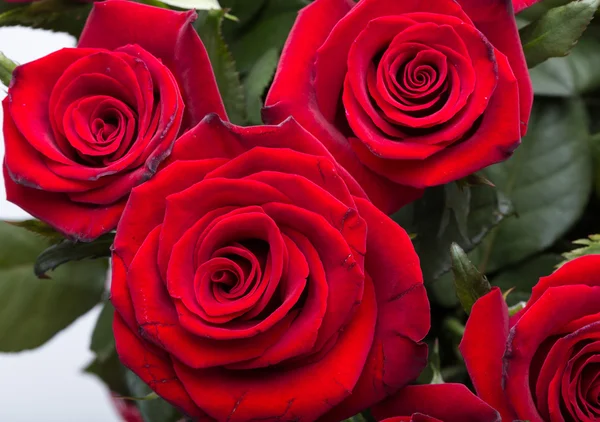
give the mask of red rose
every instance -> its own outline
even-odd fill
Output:
[[[182,13],[125,1],[114,0],[95,4],[77,48],[64,49],[15,69],[7,98],[3,101],[6,155],[4,169],[8,200],[73,238],[87,241],[115,228],[131,189],[153,176],[159,165],[169,154],[176,139],[210,112],[225,114],[206,52],[192,25],[195,12]]]
[[[414,385],[406,387],[398,393],[372,408],[371,413],[377,421],[388,422],[500,422],[500,414],[472,393],[462,384],[449,384]]]
[[[466,332],[460,347],[473,382],[481,398],[500,411],[504,421],[525,420],[532,422],[553,421],[600,421],[600,255],[591,255],[569,262],[548,277],[543,277],[533,289],[531,298],[524,309],[511,318],[501,293],[497,288],[476,302],[466,326]]]
[[[532,90],[510,0],[363,0],[357,3],[351,0],[316,0],[301,12],[290,34],[272,87],[266,100],[265,119],[272,124],[291,115],[323,142],[333,155],[359,182],[373,201],[384,211],[392,211],[418,194],[419,190],[408,191],[400,185],[422,188],[451,182],[509,157],[525,132],[532,102]]]
[[[319,418],[340,421],[392,394],[417,376],[426,363],[426,346],[420,343],[429,328],[429,308],[417,257],[407,233],[365,199],[358,185],[333,160],[318,141],[291,119],[278,126],[242,128],[228,125],[212,115],[178,141],[166,165],[152,180],[134,189],[118,227],[113,257],[112,302],[117,310],[113,327],[120,360],[167,400],[194,418],[219,421],[282,420],[312,421]]]

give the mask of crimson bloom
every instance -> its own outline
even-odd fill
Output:
[[[212,114],[178,141],[164,168],[151,180],[133,190],[117,230],[114,247],[111,298],[116,310],[114,328],[117,351],[122,362],[165,399],[196,420],[240,421],[259,420],[343,420],[385,398],[416,378],[426,363],[426,346],[420,342],[430,328],[429,307],[417,256],[407,233],[369,202],[356,182],[337,164],[318,141],[291,119],[281,125],[244,128],[228,125]]]
[[[596,421],[600,419],[600,278],[600,255],[590,255],[571,261],[549,276],[543,277],[533,289],[531,298],[524,309],[511,318],[500,290],[496,288],[475,303],[460,347],[473,382],[480,397],[501,412],[503,421],[526,420],[532,422],[555,421]]]
[[[377,206],[389,213],[419,195],[422,188],[451,182],[509,157],[517,146],[526,130],[532,103],[532,90],[510,0],[360,0],[316,0],[301,12],[289,36],[271,89],[266,100],[265,119],[272,124],[291,115],[323,142],[337,160],[356,178]]]
[[[212,111],[226,117],[206,51],[192,25],[195,12],[182,13],[143,5],[134,2],[114,0],[95,4],[81,37],[77,48],[64,49],[15,69],[7,97],[3,102],[6,155],[4,165],[7,199],[74,239],[88,241],[115,228],[131,189],[152,177],[160,164],[169,154],[177,138]]]
[[[416,385],[406,387],[396,394],[371,409],[372,414],[378,422],[501,422],[499,413],[467,389],[464,384],[446,384]]]

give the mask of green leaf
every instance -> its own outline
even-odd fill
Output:
[[[441,371],[441,365],[440,354],[439,343],[438,339],[436,339],[433,347],[430,353],[429,358],[429,366],[431,367],[433,375],[431,379],[430,384],[445,384]]]
[[[491,232],[477,250],[480,271],[489,274],[508,265],[515,264],[549,247],[567,231],[579,218],[584,210],[591,192],[591,155],[589,149],[586,112],[580,100],[576,100],[536,99],[527,136],[511,158],[505,162],[486,168],[485,175],[513,202],[518,218],[507,219]]]
[[[184,9],[209,10],[221,10],[218,0],[160,0],[169,5],[177,7]]]
[[[143,417],[145,422],[174,422],[179,420],[182,416],[177,410],[163,399],[158,398],[153,400],[135,401]],[[154,393],[139,377],[129,370],[126,375],[126,381],[132,396],[137,397],[144,397]]]
[[[246,78],[244,82],[246,96],[246,106],[249,124],[259,125],[262,124],[261,111],[263,104],[263,96],[273,77],[276,69],[279,57],[279,52],[275,49],[271,49],[266,52],[255,64]]]
[[[126,375],[128,371],[119,360],[116,351],[112,349],[111,353],[102,359],[96,358],[84,369],[84,372],[94,375],[100,379],[107,387],[110,391],[122,396],[130,395],[128,386],[126,382]]]
[[[594,134],[590,139],[590,146],[593,159],[594,185],[596,197],[600,197],[600,132]],[[600,108],[595,110],[588,108],[592,116],[600,112]],[[596,125],[600,122],[595,121]]]
[[[223,10],[213,10],[209,11],[200,12],[199,16],[194,25],[200,36],[207,50],[213,69],[218,86],[230,121],[236,124],[242,125],[246,123],[246,105],[244,95],[244,90],[232,56],[222,36],[221,29],[225,13]]]
[[[231,49],[239,70],[243,74],[247,74],[252,68],[259,58],[263,56],[267,51],[272,49],[281,50],[288,36],[299,10],[309,3],[305,0],[268,0],[257,15],[252,18],[251,22],[240,31],[235,33],[235,38],[231,39]],[[236,15],[235,8],[231,12]]]
[[[528,66],[533,67],[552,57],[562,57],[568,54],[589,24],[600,4],[600,0],[578,0],[550,10],[538,19],[520,30],[520,36]]]
[[[106,278],[107,262],[103,260],[71,263],[57,270],[51,280],[37,279],[32,268],[36,258],[45,246],[43,241],[36,235],[0,221],[0,352],[15,352],[35,348],[43,344],[97,304],[101,299]]]
[[[65,239],[63,235],[51,226],[39,220],[35,219],[29,219],[31,220],[17,221],[7,221],[5,222],[14,226],[22,228],[28,231],[36,234],[45,239],[52,244],[57,243]]]
[[[575,245],[583,246],[572,250],[561,255],[566,259],[560,265],[562,266],[567,262],[580,257],[588,255],[600,254],[600,234],[594,234],[585,239],[581,239],[571,242]]]
[[[564,97],[569,97],[590,92],[600,87],[600,72],[596,71],[600,68],[600,42],[593,38],[584,36],[575,47],[569,56],[561,58],[552,58],[530,70],[533,87],[536,95]]]
[[[110,357],[115,352],[115,342],[112,327],[114,312],[115,311],[110,301],[106,301],[97,321],[93,332],[90,346],[90,350],[96,354],[97,360],[104,361]]]
[[[77,261],[86,258],[95,258],[108,257],[112,254],[110,249],[114,240],[114,234],[109,233],[103,235],[91,242],[78,242],[69,240],[65,240],[60,243],[51,246],[40,254],[36,261],[34,266],[35,274],[39,277],[45,277],[47,272],[55,269],[65,263],[72,261]]]
[[[405,207],[399,212],[391,217],[406,230],[417,235],[413,242],[421,260],[424,277],[427,283],[431,283],[451,268],[451,262],[449,252],[450,245],[454,242],[459,243],[464,250],[470,250],[480,243],[492,227],[512,213],[512,205],[498,190],[486,185],[459,188],[457,184],[453,183],[443,186],[427,189],[423,197],[419,200]],[[450,279],[450,288],[452,284]]]
[[[452,268],[457,296],[465,312],[470,313],[474,304],[478,299],[491,291],[491,286],[486,277],[478,271],[475,265],[471,262],[462,248],[454,242],[451,247]]]
[[[16,63],[7,58],[4,54],[0,52],[0,82],[7,87],[9,86],[12,78],[12,73],[17,65]]]
[[[34,28],[38,28],[68,33],[76,37],[80,35],[88,15],[91,9],[91,4],[87,3],[70,0],[43,0],[36,1],[7,10],[0,13],[0,27],[5,26],[26,26]]]
[[[506,300],[509,306],[515,305],[521,302],[526,302],[530,297],[532,287],[536,285],[540,277],[550,275],[555,269],[557,264],[561,262],[561,256],[554,254],[543,254],[532,258],[519,265],[510,268],[493,277],[491,281],[492,285],[497,286],[502,290],[506,291],[513,289],[507,296]]]

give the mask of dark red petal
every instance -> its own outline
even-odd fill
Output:
[[[114,317],[113,328],[117,352],[121,362],[135,373],[154,390],[157,394],[188,415],[199,421],[206,421],[210,420],[194,403],[178,379],[173,369],[170,357],[165,353],[136,336],[126,325],[117,311]]]
[[[28,187],[15,183],[5,164],[3,168],[7,200],[17,205],[30,214],[49,224],[68,237],[80,241],[90,241],[114,229],[117,225],[125,205],[124,201],[105,206],[90,206],[72,202],[66,194],[50,192]]]
[[[51,110],[49,106],[52,89],[60,77],[71,64],[79,59],[95,52],[93,49],[79,49],[69,48],[63,49],[37,60],[18,67],[14,70],[8,95],[4,102],[4,116],[11,115],[16,128],[29,143],[38,151],[54,161],[72,165],[72,160],[61,151],[54,136],[51,121]]]
[[[519,96],[519,111],[521,126],[521,136],[525,135],[533,101],[533,91],[513,11],[511,0],[457,0],[479,30],[483,33],[493,46],[507,57],[510,67],[518,82]]]
[[[259,334],[252,338],[232,341],[220,341],[194,335],[180,326],[178,314],[172,299],[169,295],[156,265],[156,252],[161,227],[157,227],[149,235],[135,257],[128,270],[127,281],[140,332],[143,338],[166,351],[174,358],[191,367],[201,368],[225,365],[258,357],[287,330],[293,316],[283,320],[272,329],[265,333]]]
[[[354,6],[354,2],[350,0],[318,0],[301,10],[291,31],[286,42],[271,89],[268,94],[265,104],[270,106],[282,101],[289,102],[298,102],[305,104],[312,100],[312,67],[315,60],[315,54],[328,37],[330,32],[340,19],[344,17]]]
[[[193,370],[179,363],[175,363],[175,370],[190,395],[197,405],[216,420],[245,421],[258,419],[273,420],[314,420],[349,395],[360,374],[369,350],[376,320],[376,306],[373,287],[370,283],[366,283],[363,301],[351,322],[341,334],[332,349],[321,359],[313,363],[284,371],[265,372],[261,373],[260,379],[244,376],[244,370],[239,373],[219,368],[200,370]]]
[[[521,141],[519,117],[512,105],[518,103],[518,85],[505,57],[501,53],[496,53],[499,76],[498,83],[480,123],[473,134],[459,143],[454,144],[425,160],[404,160],[400,167],[397,160],[386,160],[373,155],[369,149],[356,138],[350,138],[355,152],[365,164],[399,183],[410,184],[417,187],[433,186],[450,182],[466,176],[490,165],[504,160],[510,157]]]
[[[494,288],[491,292],[479,299],[474,305],[466,325],[465,333],[459,347],[464,358],[467,369],[479,396],[485,401],[500,412],[503,418],[510,420],[515,416],[502,390],[503,367],[502,360],[505,352],[509,329],[508,314],[508,308],[499,288]]]
[[[161,8],[148,6],[128,1],[114,0],[107,2],[99,2],[95,4],[79,40],[79,47],[103,48],[113,50],[131,44],[136,44],[161,60],[173,73],[179,85],[186,106],[182,129],[186,130],[196,125],[209,113],[216,113],[223,118],[227,118],[206,51],[192,24],[196,17],[196,12],[178,12]]]
[[[307,130],[326,147],[328,151],[327,155],[331,154],[349,175],[344,178],[349,186],[358,186],[356,182],[360,182],[360,191],[364,190],[374,204],[387,213],[393,213],[406,204],[418,199],[422,194],[422,190],[396,184],[385,178],[377,175],[361,163],[358,159],[344,135],[340,132],[330,123],[325,120],[314,104],[310,103],[308,107],[304,103],[293,104],[287,103],[278,103],[265,110],[265,117],[267,122],[284,122],[291,115]],[[351,188],[351,193],[357,191]]]
[[[328,224],[322,216],[296,207],[291,205],[271,203],[263,205],[264,210],[281,226],[293,228],[304,234],[318,253],[322,262],[328,286],[327,305],[326,312],[319,330],[319,337],[315,348],[320,349],[347,324],[360,301],[363,294],[364,275],[362,265],[358,265],[359,260],[355,257],[361,252],[351,248],[341,234],[339,229]],[[364,236],[364,221],[358,220],[354,226],[343,231],[348,232],[354,232],[355,237]]]
[[[541,277],[538,283],[533,287],[531,297],[527,304],[527,308],[533,306],[538,299],[551,287],[575,285],[600,286],[600,255],[588,255],[566,263],[552,274],[545,277]]]
[[[339,96],[347,69],[347,61],[350,49],[359,34],[366,28],[370,21],[379,17],[401,15],[418,12],[438,13],[444,15],[456,16],[466,23],[471,22],[457,3],[450,1],[423,2],[419,0],[407,0],[399,2],[386,0],[362,0],[334,27],[326,41],[318,50],[315,66],[315,90],[319,108],[328,121],[334,122]]]
[[[409,415],[420,413],[444,422],[501,422],[500,414],[486,403],[469,391],[465,385],[448,383],[449,384],[437,384],[408,386],[398,393],[372,408],[371,413],[378,422],[396,416]]]
[[[595,322],[584,326],[558,339],[552,346],[549,352],[544,358],[541,369],[535,383],[535,400],[537,409],[544,419],[550,419],[556,414],[560,415],[562,412],[561,408],[567,408],[570,413],[573,407],[578,408],[574,396],[570,398],[568,389],[564,389],[563,383],[568,382],[571,377],[573,363],[577,358],[578,352],[582,351],[583,345],[594,345],[597,352],[600,335],[600,324],[598,316],[594,316]],[[575,417],[576,413],[571,415]]]
[[[163,169],[157,176],[133,190],[130,196],[122,219],[118,227],[114,245],[114,249],[122,258],[126,265],[130,264],[136,252],[150,232],[163,221],[167,202],[163,200],[157,201],[156,198],[165,198],[174,193],[184,190],[202,180],[207,173],[225,162],[223,159],[210,160],[183,162],[178,162]],[[150,202],[154,204],[150,207],[146,206]]]
[[[288,229],[285,236],[294,242],[294,247],[287,246],[291,252],[295,247],[297,251],[290,254],[290,264],[298,260],[304,265],[308,265],[308,274],[310,274],[310,280],[307,284],[307,294],[305,303],[287,332],[280,338],[278,342],[268,349],[258,358],[236,366],[236,369],[264,367],[269,366],[290,358],[310,353],[313,349],[317,339],[322,320],[327,310],[328,287],[322,264],[317,252],[308,239],[298,232]],[[303,256],[295,256],[296,253]]]
[[[347,418],[384,399],[415,379],[427,363],[427,345],[420,343],[430,329],[430,319],[429,306],[417,255],[410,239],[403,229],[365,200],[357,199],[360,215],[366,220],[368,228],[367,251],[365,266],[366,271],[375,288],[378,314],[374,341],[363,372],[350,397],[325,416],[322,420],[338,420]]]
[[[584,285],[572,285],[549,288],[532,307],[528,309],[510,331],[504,359],[505,370],[503,376],[506,395],[519,418],[536,422],[542,422],[543,420],[536,408],[529,383],[530,373],[530,368],[537,350],[544,341],[567,323],[576,319],[599,312],[600,294],[600,287],[591,287]]]
[[[514,12],[516,14],[529,7],[539,2],[541,0],[512,0],[513,4]]]
[[[21,185],[44,190],[60,192],[81,192],[93,187],[93,183],[66,179],[57,175],[47,167],[48,159],[44,155],[34,148],[18,129],[10,113],[10,104],[8,96],[2,103],[3,107],[3,131],[5,147],[5,166],[12,178],[14,180]]]
[[[244,207],[254,205],[260,205],[270,202],[286,202],[285,196],[277,190],[261,182],[246,179],[240,180],[230,180],[222,178],[206,179],[201,183],[196,184],[181,192],[172,194],[168,197],[162,231],[158,256],[158,263],[161,273],[166,276],[173,247],[190,228],[203,216],[209,211],[228,206]]]

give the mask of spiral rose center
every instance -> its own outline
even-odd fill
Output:
[[[144,147],[157,137],[165,136],[161,133],[175,123],[169,120],[169,115],[175,111],[169,100],[162,97],[163,90],[178,94],[178,89],[169,70],[154,57],[137,46],[130,45],[113,52],[101,51],[86,55],[73,62],[58,80],[51,94],[49,108],[52,126],[57,146],[64,155],[75,163],[91,167],[108,167],[119,161],[119,168],[132,164],[152,152]],[[120,161],[125,155],[132,157],[128,160]]]

